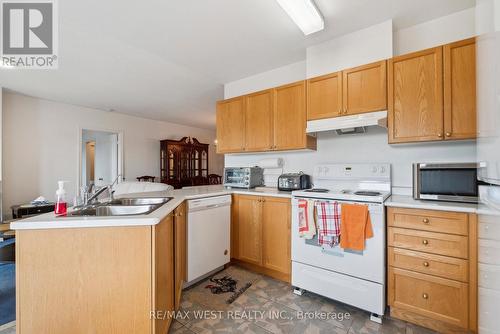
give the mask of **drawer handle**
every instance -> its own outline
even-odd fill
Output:
[[[428,245],[429,243],[429,241],[425,239],[422,241],[423,245]]]
[[[428,218],[425,218],[421,221],[425,224],[429,224],[429,222],[430,222]]]
[[[427,293],[423,293],[422,298],[427,300],[429,297],[429,296]]]
[[[423,264],[424,267],[429,267],[429,262],[425,261]]]

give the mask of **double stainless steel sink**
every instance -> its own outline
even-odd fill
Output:
[[[109,202],[86,206],[78,207],[69,212],[66,216],[117,216],[140,215],[148,214],[154,211],[172,199],[172,197],[145,197],[141,198],[125,198],[115,199]]]

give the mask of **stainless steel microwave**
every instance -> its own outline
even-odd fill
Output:
[[[248,189],[264,185],[263,169],[259,167],[226,167],[224,171],[223,185],[226,187],[243,188],[248,188]]]
[[[461,202],[478,203],[478,181],[477,177],[478,163],[415,163],[413,166],[413,197],[416,199],[445,201]]]

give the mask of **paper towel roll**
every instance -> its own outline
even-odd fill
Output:
[[[283,165],[283,159],[281,158],[266,158],[268,159],[263,159],[259,161],[258,166],[262,168],[281,168]]]

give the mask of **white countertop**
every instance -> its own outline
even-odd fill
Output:
[[[443,211],[450,211],[472,213],[476,213],[478,209],[478,205],[470,203],[444,202],[440,201],[418,200],[414,199],[412,196],[400,195],[393,195],[387,199],[384,206],[391,207],[411,208],[418,209],[436,210]]]
[[[242,194],[260,196],[267,196],[291,198],[291,193],[287,192],[279,191],[275,188],[269,188],[261,187],[253,189],[227,189],[220,185],[215,185],[211,186],[203,186],[186,188],[165,192],[159,192],[137,193],[118,196],[116,197],[174,197],[169,202],[147,215],[121,216],[115,216],[97,217],[93,216],[79,217],[56,217],[53,212],[35,216],[12,222],[10,226],[13,230],[30,229],[75,228],[103,227],[124,226],[143,226],[154,225],[158,223],[184,201],[191,199],[196,199],[231,194]]]

